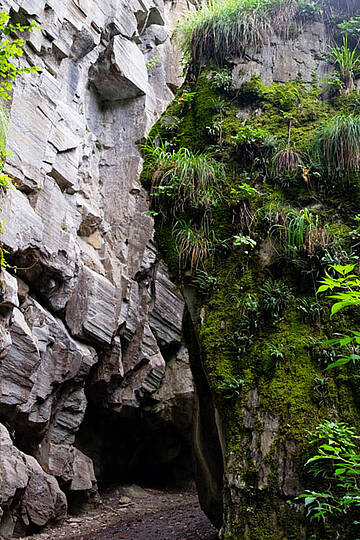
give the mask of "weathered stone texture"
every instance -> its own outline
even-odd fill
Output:
[[[288,39],[282,39],[277,35],[271,35],[261,49],[255,51],[247,50],[246,58],[236,58],[232,60],[235,65],[233,72],[233,82],[238,89],[244,81],[248,81],[252,75],[259,75],[264,83],[279,82],[283,83],[300,77],[305,83],[311,83],[315,74],[319,81],[323,80],[332,68],[326,60],[329,43],[329,36],[324,22],[314,22],[312,25],[307,25],[292,38]]]
[[[1,509],[0,516],[0,535],[11,538],[15,529],[20,532],[30,525],[42,526],[52,519],[59,519],[66,514],[67,507],[65,494],[61,491],[55,478],[45,472],[34,458],[19,451],[14,445],[6,428],[0,423],[0,505]],[[19,513],[21,517],[21,523],[17,523]]]
[[[39,471],[41,467],[58,480],[63,491],[94,492],[97,484],[91,459],[74,446],[87,406],[85,384],[90,390],[91,399],[122,417],[140,410],[153,394],[160,412],[163,399],[168,421],[176,424],[178,413],[171,414],[171,402],[177,400],[177,411],[183,392],[187,404],[186,417],[188,426],[193,387],[188,362],[182,362],[182,385],[171,386],[177,377],[168,375],[164,347],[176,352],[181,346],[182,297],[170,282],[165,267],[159,264],[153,242],[153,220],[142,212],[148,208],[147,195],[138,182],[142,161],[138,146],[173,96],[181,80],[177,53],[171,40],[171,33],[179,14],[192,6],[188,0],[129,0],[78,0],[4,0],[1,8],[10,9],[15,21],[36,18],[42,29],[25,36],[24,65],[35,64],[41,67],[41,74],[20,77],[14,88],[7,145],[11,153],[5,170],[19,186],[2,197],[2,217],[7,223],[2,240],[11,263],[19,268],[15,277],[3,271],[0,294],[0,422],[6,422],[20,448],[35,457],[24,459],[24,470],[13,468],[12,473],[18,495],[29,479],[22,503],[11,508],[11,527],[8,510],[10,497],[0,481],[0,532],[11,536],[14,527],[40,525],[65,511],[64,501],[55,479]],[[29,499],[41,501],[37,515]],[[159,61],[150,69],[145,65],[154,56]],[[6,456],[4,446],[0,446],[0,461]],[[21,504],[26,505],[26,520],[22,515]],[[24,455],[11,445],[17,456]]]

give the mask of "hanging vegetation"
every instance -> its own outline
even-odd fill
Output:
[[[347,175],[352,172],[359,172],[360,168],[360,115],[348,114],[342,114],[333,117],[321,126],[314,140],[314,151],[316,156],[330,176],[339,173]]]
[[[212,59],[218,66],[223,66],[227,57],[242,55],[248,47],[254,47],[263,43],[274,29],[279,33],[286,34],[293,23],[296,12],[296,0],[224,0],[220,2],[210,0],[209,4],[205,4],[182,22],[177,31],[178,40],[185,57],[197,68]]]

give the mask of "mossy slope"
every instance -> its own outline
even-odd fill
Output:
[[[327,528],[306,522],[300,508],[288,503],[305,488],[311,488],[313,480],[304,473],[304,464],[309,454],[307,432],[326,419],[342,419],[360,428],[360,419],[355,381],[360,373],[356,365],[341,371],[323,371],[334,353],[321,343],[335,332],[359,327],[359,315],[350,312],[330,322],[328,302],[320,299],[321,309],[314,311],[316,282],[331,262],[347,262],[356,258],[354,217],[358,212],[360,177],[324,178],[310,158],[312,140],[320,125],[343,111],[358,112],[360,95],[356,92],[346,96],[324,99],[316,81],[309,89],[299,80],[266,86],[255,76],[238,91],[215,89],[212,82],[216,70],[210,67],[201,73],[196,82],[185,86],[150,134],[153,140],[160,136],[174,148],[184,146],[195,151],[211,151],[225,167],[227,183],[224,187],[224,200],[214,206],[212,226],[217,236],[227,247],[206,261],[203,270],[216,281],[216,286],[202,294],[186,268],[179,268],[173,230],[174,218],[164,212],[156,218],[156,236],[161,254],[169,265],[173,278],[191,294],[191,307],[201,354],[201,363],[221,420],[225,465],[223,538],[237,540],[334,539],[334,527],[343,539],[357,538],[350,524],[335,522]],[[315,245],[291,255],[284,246],[279,224],[290,208],[296,210],[307,207],[316,221],[319,235]],[[288,145],[289,127],[292,147],[301,155],[302,165],[296,174],[273,174],[267,147]],[[263,286],[269,279],[292,291],[285,305],[277,312],[268,308],[269,296]],[[233,138],[243,126],[245,114],[247,125],[261,134],[257,141],[238,144]],[[232,238],[237,235],[246,235],[256,240],[256,248],[234,247]],[[146,161],[143,176],[144,185],[149,186],[154,164]],[[225,387],[234,379],[245,381],[231,396]],[[244,183],[252,188],[246,197],[242,196]],[[181,219],[189,218],[185,208]],[[306,315],[300,305],[308,306]]]

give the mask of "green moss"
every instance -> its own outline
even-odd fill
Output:
[[[206,150],[215,143],[206,128],[221,120],[222,141],[217,140],[216,158],[222,162],[226,172],[225,199],[230,200],[231,189],[245,180],[262,194],[250,200],[247,208],[251,216],[248,226],[240,205],[223,202],[215,207],[211,224],[218,238],[229,239],[230,248],[234,234],[248,234],[257,241],[257,248],[247,254],[238,247],[216,254],[206,262],[206,269],[216,278],[219,285],[210,298],[199,295],[196,300],[202,365],[221,419],[224,433],[226,474],[236,479],[236,486],[231,486],[237,505],[225,487],[227,523],[231,522],[231,531],[225,529],[224,538],[258,540],[299,539],[304,522],[303,516],[284,501],[294,495],[290,488],[284,488],[285,479],[279,480],[285,461],[301,489],[309,480],[303,472],[309,449],[305,434],[323,420],[337,416],[359,427],[359,401],[357,383],[360,372],[357,366],[352,366],[340,377],[338,371],[324,373],[320,364],[310,355],[312,342],[320,343],[335,332],[360,327],[359,316],[349,311],[331,321],[325,313],[322,324],[312,325],[302,322],[297,307],[301,298],[312,298],[318,277],[310,264],[304,268],[284,258],[284,253],[274,252],[269,263],[259,256],[265,239],[269,243],[270,232],[269,215],[283,207],[312,206],[330,236],[345,246],[353,226],[351,212],[358,213],[356,209],[344,202],[349,195],[335,186],[333,194],[309,188],[302,180],[286,189],[276,184],[267,174],[266,164],[258,148],[236,146],[232,138],[243,123],[242,108],[254,110],[247,122],[266,131],[279,141],[286,143],[291,120],[291,141],[303,154],[306,163],[311,142],[320,124],[345,108],[355,108],[358,94],[322,101],[319,89],[315,83],[309,89],[299,79],[283,85],[278,84],[266,85],[256,76],[244,84],[236,98],[223,95],[219,105],[219,95],[210,86],[211,71],[209,67],[187,91],[196,92],[193,101],[184,105],[177,99],[166,114],[179,117],[181,121],[175,131],[168,130],[163,118],[152,132],[175,144],[201,151]],[[295,297],[285,310],[282,318],[275,320],[261,312],[262,284],[269,275],[276,279],[282,279],[293,288]],[[161,254],[168,263],[172,277],[179,280],[177,252],[170,217],[156,226],[156,238]],[[239,399],[227,399],[219,389],[219,383],[234,377],[245,379]],[[325,403],[318,403],[314,395],[314,381],[316,376],[328,378],[328,395]],[[268,447],[259,465],[256,456],[261,448],[261,438],[272,421],[275,427]],[[243,307],[248,294],[259,304],[258,326],[254,325],[248,308]],[[310,524],[307,530],[320,532],[322,540],[330,539],[332,533]],[[143,180],[148,186],[151,176],[151,165],[144,168]],[[259,487],[260,465],[267,480]],[[273,353],[274,347],[281,352],[280,357]],[[184,282],[189,283],[189,275],[183,275]]]

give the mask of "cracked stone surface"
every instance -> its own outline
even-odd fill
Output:
[[[92,456],[87,455],[79,437],[90,400],[105,414],[129,420],[137,430],[137,417],[146,409],[148,415],[158,414],[167,425],[175,426],[181,416],[180,432],[191,428],[193,385],[188,359],[181,341],[182,296],[170,282],[165,266],[160,263],[153,242],[153,220],[142,212],[148,208],[147,194],[138,182],[143,160],[137,146],[169,103],[182,80],[179,55],[170,37],[179,15],[194,6],[186,0],[77,0],[4,0],[2,9],[10,10],[13,22],[37,19],[42,29],[25,36],[25,52],[21,63],[41,66],[41,74],[20,77],[13,90],[7,146],[11,154],[5,168],[18,187],[2,195],[2,217],[8,224],[2,240],[17,273],[2,271],[0,294],[0,468],[12,479],[5,483],[0,474],[0,536],[28,532],[66,513],[66,496],[79,495],[86,501],[96,497],[97,483]],[[145,64],[156,55],[157,64],[149,69]],[[181,367],[178,377],[172,374],[177,361]]]

